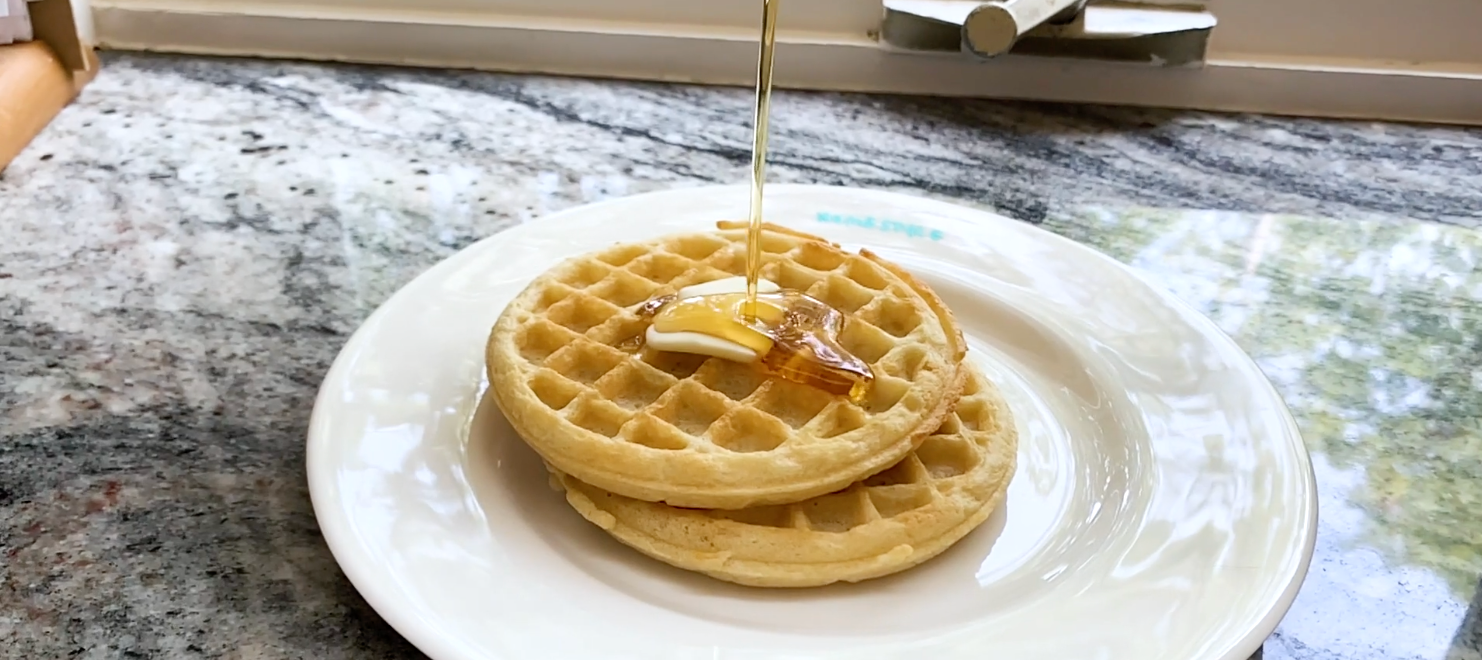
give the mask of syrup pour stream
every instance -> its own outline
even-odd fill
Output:
[[[751,180],[750,189],[751,193],[746,262],[747,287],[744,313],[747,321],[754,321],[757,289],[761,265],[761,242],[763,191],[775,41],[777,14],[781,0],[763,0],[764,5],[762,18],[755,106]]]
[[[783,291],[760,295],[762,213],[764,180],[777,17],[781,0],[762,0],[763,4],[755,106],[749,217],[747,237],[745,290],[744,297],[723,294],[683,298],[673,295],[652,299],[640,307],[639,314],[651,321],[650,329],[670,333],[693,332],[713,337],[732,336],[738,325],[751,333],[742,337],[756,354],[758,367],[784,379],[812,386],[833,394],[844,395],[856,403],[863,401],[875,376],[868,365],[845,350],[838,340],[846,319],[843,313],[799,291]]]

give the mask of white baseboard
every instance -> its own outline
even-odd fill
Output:
[[[100,48],[288,58],[750,86],[754,81],[756,36],[745,29],[505,17],[472,13],[366,10],[225,2],[141,2],[137,0],[95,0],[93,20]],[[979,62],[953,55],[894,52],[863,35],[790,33],[781,35],[774,82],[783,88],[875,92],[1094,103],[1326,117],[1482,125],[1482,67],[1469,64],[1417,64],[1221,54],[1199,68],[1171,69],[1129,64],[1018,57]]]

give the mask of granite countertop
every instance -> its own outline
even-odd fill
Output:
[[[319,535],[304,481],[304,438],[315,389],[350,331],[389,294],[423,269],[480,237],[576,204],[653,189],[745,180],[750,95],[741,89],[106,53],[103,74],[0,178],[0,616],[0,656],[18,658],[420,658],[364,603],[340,572]],[[1313,451],[1321,498],[1320,532],[1311,572],[1288,616],[1263,648],[1266,659],[1482,659],[1482,308],[1482,130],[1113,109],[783,92],[774,103],[772,180],[895,189],[992,209],[1087,243],[1125,261],[1209,314],[1256,359],[1289,402]]]

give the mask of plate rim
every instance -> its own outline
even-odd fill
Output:
[[[414,275],[378,304],[342,343],[316,391],[308,421],[305,442],[305,473],[316,524],[338,568],[375,613],[407,642],[434,660],[460,660],[468,656],[431,632],[425,621],[399,605],[389,582],[372,575],[370,563],[354,554],[357,541],[349,519],[333,515],[340,498],[331,479],[316,479],[315,474],[323,474],[329,442],[323,431],[333,384],[351,366],[353,356],[366,343],[381,319],[390,314],[419,282],[456,269],[495,242],[514,241],[566,217],[600,213],[603,208],[632,204],[657,197],[714,193],[718,198],[729,192],[747,189],[746,184],[710,184],[664,188],[587,203],[577,204],[489,234],[443,258]],[[947,200],[909,192],[827,184],[768,183],[768,196],[783,192],[862,195],[909,199],[914,204],[990,217],[997,221],[1011,223],[1037,239],[1115,269],[1177,312],[1182,320],[1217,344],[1224,344],[1230,358],[1254,377],[1262,396],[1271,402],[1293,444],[1305,515],[1301,517],[1299,556],[1279,593],[1258,623],[1249,629],[1222,660],[1245,660],[1258,651],[1288,613],[1309,573],[1315,550],[1319,515],[1317,484],[1311,455],[1288,403],[1258,364],[1233,338],[1202,312],[1132,267],[1095,248],[1030,223],[974,205],[971,200]]]

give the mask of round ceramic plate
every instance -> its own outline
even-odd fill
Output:
[[[504,305],[537,274],[572,254],[667,233],[711,229],[717,220],[745,218],[748,194],[744,187],[708,187],[647,194],[576,208],[491,236],[431,268],[392,297],[351,337],[328,374],[315,406],[308,441],[308,476],[316,515],[332,552],[354,585],[393,627],[435,660],[895,659],[1090,658],[1105,660],[1246,660],[1285,613],[1306,571],[1314,541],[1316,504],[1309,460],[1290,414],[1256,366],[1212,323],[1103,255],[1034,227],[976,210],[899,194],[829,187],[773,185],[767,189],[766,218],[855,248],[867,247],[919,275],[953,308],[970,342],[970,358],[1003,389],[1020,425],[1019,467],[1004,504],[986,523],[942,555],[907,572],[863,583],[805,590],[744,588],[669,567],[630,550],[578,516],[549,485],[539,459],[513,433],[486,392],[482,353],[486,334]]]

